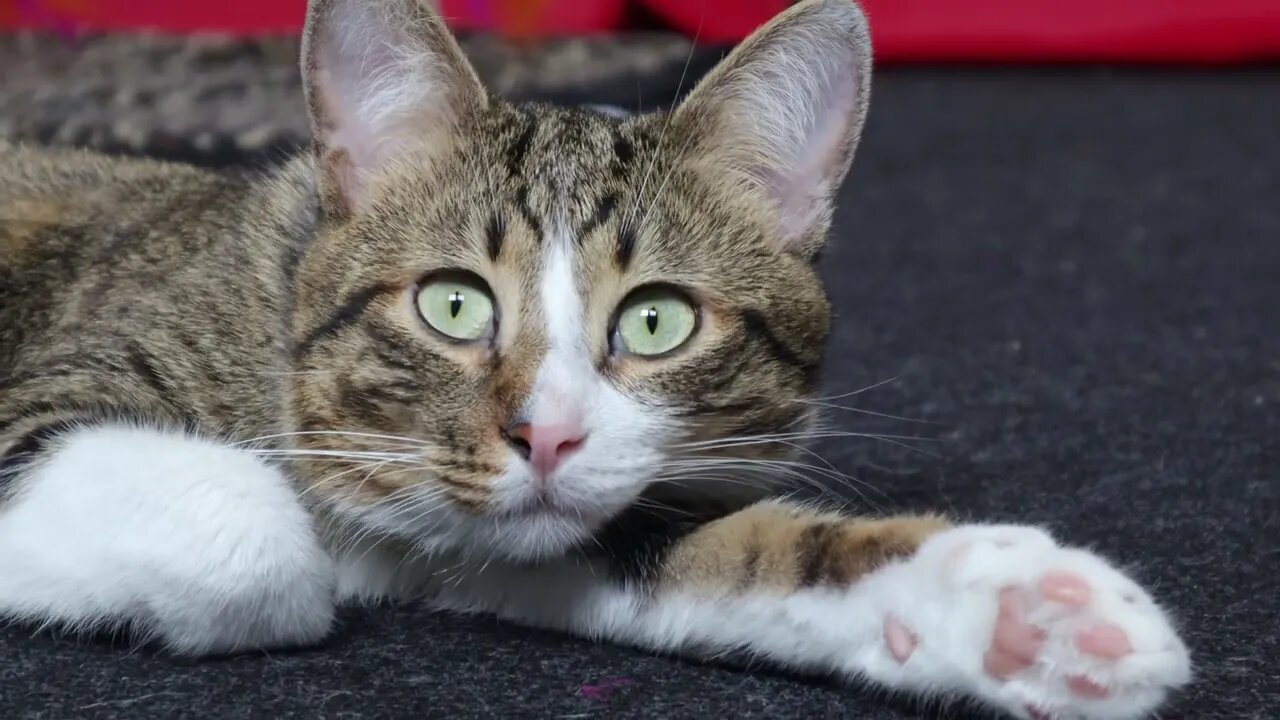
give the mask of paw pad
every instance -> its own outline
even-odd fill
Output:
[[[907,661],[916,648],[918,641],[914,633],[910,630],[895,616],[891,614],[886,617],[884,625],[884,636],[886,645],[894,659],[900,664]]]
[[[1083,630],[1075,636],[1075,645],[1080,651],[1098,658],[1109,660],[1117,660],[1133,652],[1129,638],[1123,629],[1116,625],[1105,623]]]
[[[1131,579],[1088,551],[1063,548],[1039,530],[1006,526],[969,526],[942,533],[923,546],[906,570],[917,584],[914,595],[929,611],[913,613],[913,602],[897,606],[883,617],[884,654],[912,672],[924,671],[935,661],[950,674],[960,669],[972,684],[963,688],[1020,717],[1035,720],[1142,718],[1157,708],[1168,690],[1189,680],[1189,659],[1185,648],[1158,607]]]
[[[1091,594],[1091,589],[1083,579],[1075,575],[1063,572],[1050,572],[1040,580],[1038,589],[1045,599],[1075,608],[1081,608],[1088,604]]]

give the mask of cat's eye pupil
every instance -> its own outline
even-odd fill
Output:
[[[622,352],[628,356],[654,358],[665,355],[684,344],[697,328],[698,318],[695,307],[684,294],[673,288],[660,285],[642,288],[623,301],[610,340],[612,346],[615,336]]]
[[[447,273],[445,277],[429,277],[420,282],[416,290],[416,303],[419,316],[434,330],[453,340],[469,342],[481,340],[491,336],[496,326],[496,309],[493,297],[483,280],[461,271]]]
[[[659,323],[659,313],[657,307],[650,307],[644,311],[646,325],[650,333],[651,334],[655,334]]]

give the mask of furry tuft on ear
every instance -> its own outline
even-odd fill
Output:
[[[852,162],[868,109],[871,79],[871,42],[865,18],[853,0],[806,0],[784,12],[757,31],[715,68],[677,109],[673,120],[695,136],[694,162],[708,166],[709,176],[722,183],[726,177],[747,192],[758,193],[776,213],[777,237],[783,248],[808,258],[815,257],[823,242],[830,223],[833,199]]]
[[[301,57],[305,93],[312,123],[320,186],[326,211],[341,217],[367,209],[370,202],[369,183],[399,154],[409,148],[438,142],[468,113],[484,106],[488,95],[457,44],[427,0],[312,0],[309,7]]]

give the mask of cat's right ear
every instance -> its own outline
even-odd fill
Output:
[[[710,181],[758,200],[773,213],[774,237],[781,248],[810,259],[818,255],[831,219],[834,196],[851,164],[867,113],[871,81],[871,42],[865,17],[853,0],[803,0],[755,32],[703,79],[676,111],[673,120],[680,133],[689,137],[689,159],[706,170]]]
[[[487,93],[457,44],[427,0],[312,0],[309,6],[301,59],[305,94],[312,123],[319,188],[326,213],[341,218],[363,211],[370,205],[374,181],[404,151],[445,142],[462,119],[486,105]]]

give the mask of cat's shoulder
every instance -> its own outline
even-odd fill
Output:
[[[83,149],[34,147],[0,142],[0,244],[16,256],[33,236],[63,235],[63,228],[89,227],[101,229],[130,226],[165,226],[186,222],[181,208],[230,207],[247,194],[248,180],[189,165],[150,159],[112,156]]]
[[[220,180],[217,173],[188,165],[145,158],[113,156],[81,148],[49,148],[10,143],[0,140],[0,198],[53,192],[72,187],[92,187],[105,191],[114,186],[127,186],[144,182],[161,188],[166,180],[176,183],[175,190],[198,182],[215,183]]]
[[[215,237],[234,237],[219,230],[237,223],[244,215],[259,212],[251,200],[261,194],[253,178],[161,160],[112,156],[81,149],[29,147],[0,142],[0,270],[17,271],[29,278],[35,266],[65,265],[73,257],[90,256],[98,264],[117,252],[105,253],[105,246],[139,248],[154,243],[159,250],[152,255],[168,257],[197,254],[201,249],[215,246]],[[242,244],[254,244],[254,238],[238,240]]]

